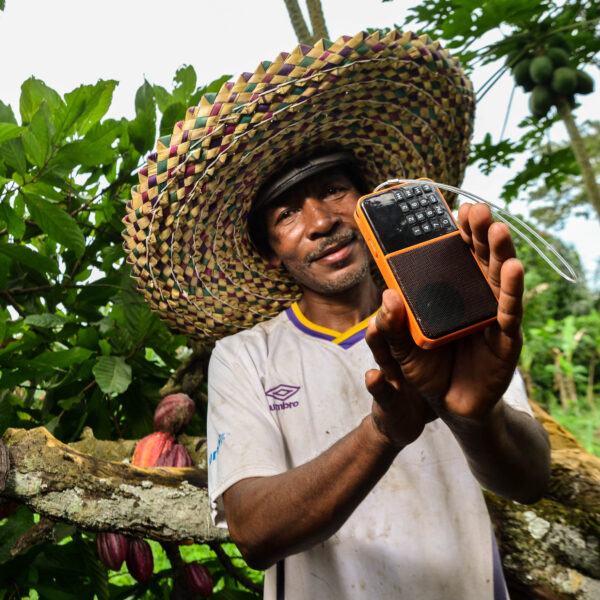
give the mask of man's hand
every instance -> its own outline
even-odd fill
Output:
[[[499,301],[497,322],[481,331],[435,349],[423,350],[415,344],[408,330],[404,305],[400,294],[392,290],[386,290],[383,295],[381,309],[367,329],[366,339],[381,370],[379,375],[368,374],[367,386],[377,400],[382,394],[385,379],[388,392],[384,404],[389,404],[391,386],[398,391],[407,387],[412,390],[410,403],[412,413],[424,413],[418,395],[424,396],[436,411],[477,418],[489,414],[508,386],[515,370],[522,345],[521,329],[523,280],[524,276],[522,265],[515,257],[515,250],[508,228],[500,223],[494,223],[489,209],[485,204],[467,205],[462,205],[459,212],[461,236],[473,249]],[[374,388],[372,382],[378,382]]]

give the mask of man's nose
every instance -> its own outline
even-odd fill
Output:
[[[336,227],[339,222],[339,215],[334,211],[324,202],[317,198],[309,197],[305,199],[304,212],[307,222],[307,234],[309,238],[313,239],[330,233]]]

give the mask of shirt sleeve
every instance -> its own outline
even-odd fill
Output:
[[[216,526],[226,527],[222,495],[230,486],[244,478],[275,475],[287,470],[284,445],[280,430],[270,413],[261,377],[255,366],[260,361],[252,361],[247,349],[237,344],[227,344],[217,343],[209,364],[208,381],[207,445],[208,485],[212,516]]]
[[[516,370],[510,383],[509,386],[503,396],[504,402],[512,408],[528,414],[533,417],[533,412],[529,403],[524,381],[519,371]]]

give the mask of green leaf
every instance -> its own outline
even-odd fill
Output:
[[[136,92],[135,101],[135,105],[136,115],[143,114],[147,116],[154,116],[155,114],[154,94],[153,87],[146,79],[144,82]]]
[[[11,123],[0,122],[0,144],[8,140],[18,137],[25,128]]]
[[[43,313],[41,314],[32,314],[27,316],[24,320],[25,324],[43,328],[54,328],[61,327],[70,320],[60,315],[49,313]]]
[[[113,92],[118,82],[114,80],[104,81],[100,79],[96,85],[83,85],[66,94],[64,107],[57,116],[57,125],[63,136],[76,132],[83,135],[105,115],[112,101]]]
[[[13,235],[16,240],[20,240],[25,232],[25,222],[7,202],[0,204],[0,219],[6,223],[8,234]]]
[[[26,204],[32,218],[49,237],[69,248],[73,250],[78,257],[82,256],[85,249],[85,238],[77,223],[77,221],[58,205],[36,196],[25,195]]]
[[[50,121],[49,111],[47,102],[44,99],[40,104],[38,109],[33,116],[29,125],[25,130],[22,136],[25,154],[34,165],[39,166],[43,166],[48,158],[51,148],[52,140],[54,133],[54,128]]]
[[[80,364],[89,358],[94,353],[87,349],[79,347],[73,347],[68,349],[55,351],[45,352],[33,358],[31,362],[36,366],[42,367],[59,368],[67,368],[74,364]]]
[[[108,394],[117,393],[117,394],[125,392],[131,383],[132,377],[132,372],[131,368],[126,362],[124,358],[115,356],[100,356],[92,370],[92,371],[97,382],[103,393]]]
[[[32,77],[24,82],[21,87],[20,110],[23,123],[25,124],[29,122],[38,109],[43,100],[46,100],[51,113],[53,113],[65,105],[60,96],[56,91],[49,87],[42,81]]]
[[[28,267],[33,269],[42,274],[58,275],[59,271],[58,264],[52,259],[21,245],[11,244],[0,244],[0,253]]]
[[[25,175],[27,171],[27,164],[22,139],[18,138],[13,138],[0,145],[0,159],[3,159],[6,164],[11,167],[21,175]]]
[[[17,125],[17,121],[15,117],[12,109],[10,105],[4,104],[0,99],[0,122],[6,123],[10,123],[16,125]]]
[[[64,145],[58,152],[53,164],[58,164],[70,169],[76,167],[77,165],[94,166],[106,164],[114,162],[118,160],[117,150],[111,146],[114,141],[119,135],[122,129],[122,123],[112,120],[103,123],[94,125],[88,132],[84,138]]]
[[[160,112],[164,112],[168,106],[173,102],[172,97],[170,93],[163,87],[158,85],[154,85],[153,89],[158,108]]]
[[[155,141],[156,133],[156,127],[154,118],[147,118],[140,114],[134,121],[130,122],[128,129],[129,135],[135,149],[141,154],[143,154],[152,149]]]
[[[186,108],[185,104],[180,102],[169,105],[164,112],[160,121],[159,136],[167,135],[172,133],[175,123],[185,118]]]
[[[177,70],[173,81],[177,84],[173,94],[179,101],[185,101],[193,94],[197,81],[197,75],[192,65],[184,65]]]

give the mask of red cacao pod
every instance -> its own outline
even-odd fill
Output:
[[[116,571],[120,569],[126,558],[128,547],[128,540],[124,535],[116,533],[108,533],[102,532],[97,534],[96,541],[97,552],[100,559],[107,568]]]
[[[126,559],[127,568],[134,579],[143,584],[148,583],[152,576],[154,567],[152,551],[150,546],[146,540],[139,538],[130,538]]]
[[[189,589],[198,594],[205,597],[209,597],[212,593],[213,589],[213,581],[210,571],[205,566],[198,562],[190,562],[185,566],[186,577]]]
[[[131,462],[134,465],[142,467],[151,467],[155,466],[156,462],[162,454],[170,448],[175,442],[174,436],[166,432],[153,432],[139,441],[135,448]]]
[[[154,429],[157,431],[165,431],[176,435],[182,431],[192,420],[195,410],[195,404],[187,394],[181,393],[169,395],[162,399],[155,411],[154,416]]]
[[[172,445],[169,449],[162,453],[154,466],[181,467],[193,467],[193,462],[188,451],[183,445],[177,443]]]

